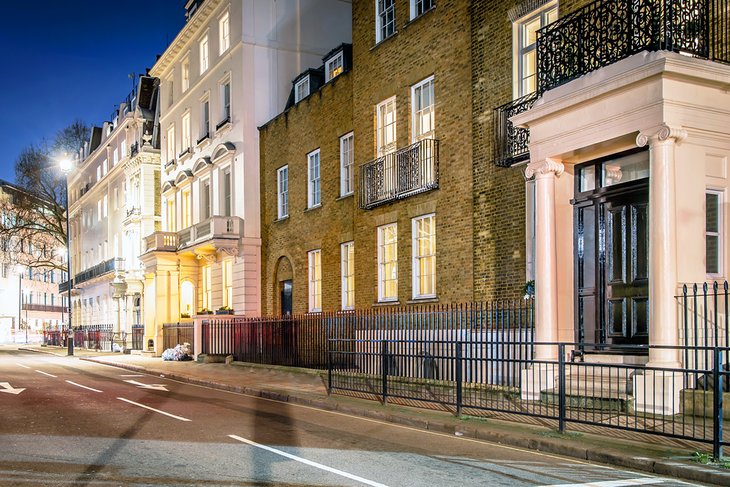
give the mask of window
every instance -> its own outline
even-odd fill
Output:
[[[202,309],[212,310],[212,267],[209,265],[207,265],[202,268],[202,281],[201,285],[202,291]]]
[[[277,209],[278,207],[277,216],[279,220],[288,216],[288,166],[283,166],[277,170]]]
[[[105,219],[108,215],[108,196],[106,193],[103,197],[103,202],[102,206],[103,212],[103,216]]]
[[[376,110],[376,118],[377,158],[395,151],[396,147],[396,101],[395,96],[377,105]]]
[[[166,146],[167,150],[167,156],[166,154],[168,164],[174,162],[175,158],[175,128],[172,124],[168,127],[167,134]]]
[[[108,161],[105,159],[102,163],[102,177],[103,177],[107,174],[108,170]],[[114,164],[116,164],[116,148],[114,151],[115,156],[114,159],[115,160]]]
[[[182,146],[181,148],[183,153],[189,150],[191,146],[190,127],[190,114],[189,112],[182,116]]]
[[[223,172],[223,216],[232,216],[232,182],[231,169],[227,167]]]
[[[181,192],[181,206],[182,204],[181,213],[181,228],[184,229],[190,227],[192,224],[192,211],[191,196],[191,192],[189,188],[186,189]]]
[[[118,149],[116,146],[113,150],[113,167],[114,165],[115,167],[119,160],[118,153]],[[107,170],[107,162],[105,159],[104,164],[105,167],[103,173],[106,174]]]
[[[208,69],[209,65],[209,54],[208,37],[206,34],[201,40],[199,45],[200,55],[200,74],[202,75]]]
[[[308,254],[308,266],[309,270],[308,274],[309,278],[309,312],[319,312],[322,310],[321,295],[321,283],[322,279],[321,264],[321,249],[309,251]]]
[[[706,274],[713,276],[719,276],[723,274],[722,264],[723,260],[722,221],[722,192],[708,189],[705,195],[706,226],[705,228],[706,250]]]
[[[425,139],[430,139],[434,138],[434,79],[433,76],[412,87],[413,143]]]
[[[230,47],[230,22],[229,13],[227,12],[219,19],[219,53],[222,54]]]
[[[432,214],[412,219],[413,259],[412,268],[413,270],[413,298],[436,297],[436,252],[435,215]]]
[[[398,278],[397,257],[397,225],[396,223],[378,227],[378,301],[397,301]]]
[[[182,75],[182,84],[181,88],[183,93],[189,89],[190,77],[190,69],[189,60],[185,59],[182,64],[182,69],[181,67]]]
[[[223,306],[227,307],[232,308],[233,304],[233,259],[228,259],[223,261],[223,267],[222,265],[223,274],[222,278],[223,286]]]
[[[122,140],[122,142],[120,146],[120,158],[123,159],[126,157],[127,153],[127,147],[126,140]]]
[[[341,277],[342,281],[341,285],[342,303],[342,310],[350,310],[355,308],[354,295],[354,242],[349,242],[341,244]]]
[[[297,103],[301,100],[309,95],[310,91],[309,76],[307,76],[302,79],[296,83],[295,88],[295,103]]]
[[[389,37],[395,33],[395,11],[394,6],[395,0],[376,0],[376,43],[381,41]]]
[[[547,7],[532,13],[514,23],[515,33],[514,73],[516,80],[515,94],[517,98],[533,93],[536,89],[536,75],[537,71],[536,58],[537,31],[541,28],[556,20],[558,16],[558,10],[557,3],[552,3]]]
[[[344,68],[343,63],[343,52],[341,51],[327,61],[326,60],[325,73],[326,77],[325,82],[328,82],[342,73]]]
[[[230,109],[231,102],[230,93],[230,81],[227,81],[220,85],[221,114],[221,122],[230,121],[231,112]]]
[[[114,187],[113,192],[113,204],[114,210],[118,210],[119,206],[118,204],[119,200],[118,195],[118,187]]]
[[[167,82],[168,88],[168,107],[172,106],[174,102],[174,81],[172,77],[170,77]]]
[[[320,151],[318,149],[308,154],[308,208],[311,208],[320,205],[321,201],[320,186]]]
[[[102,217],[102,201],[100,198],[97,203],[97,221],[101,221]]]
[[[340,197],[345,196],[353,193],[354,189],[354,136],[352,132],[340,138]]]
[[[98,181],[102,178],[101,171],[101,165],[96,167],[96,180]]]
[[[207,98],[202,101],[201,106],[201,121],[200,140],[202,140],[209,136],[210,132],[210,110],[209,101]]]
[[[410,0],[410,19],[412,20],[421,15],[429,10],[434,7],[434,0]]]
[[[210,180],[206,179],[201,182],[200,201],[201,217],[201,221],[209,219],[211,216],[210,191]]]

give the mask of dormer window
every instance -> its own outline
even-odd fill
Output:
[[[295,103],[297,103],[304,98],[306,98],[310,93],[310,87],[309,76],[307,75],[295,84]]]
[[[325,82],[328,82],[332,79],[336,77],[343,72],[343,53],[344,52],[340,51],[332,57],[326,61],[325,66],[325,75],[326,77]]]

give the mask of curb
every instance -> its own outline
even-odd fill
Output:
[[[275,391],[220,383],[206,379],[196,379],[188,376],[151,369],[141,366],[108,361],[93,357],[77,357],[82,360],[133,371],[162,376],[177,381],[282,402],[300,405],[328,411],[334,411],[428,431],[460,436],[515,447],[532,450],[649,473],[685,480],[722,485],[730,485],[730,472],[699,465],[693,465],[676,461],[631,456],[595,448],[568,444],[562,441],[545,438],[535,438],[523,435],[514,435],[466,424],[456,425],[444,421],[421,419],[394,412],[369,409],[355,405],[346,405],[334,403],[325,399],[303,397]],[[54,353],[45,351],[25,349],[40,353]]]

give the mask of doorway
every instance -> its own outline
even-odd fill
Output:
[[[280,288],[281,316],[289,316],[292,314],[292,310],[293,298],[292,293],[293,289],[292,280],[286,280],[280,282]]]
[[[649,167],[648,150],[639,150],[616,155],[587,163],[576,167],[576,196],[572,203],[574,207],[574,261],[576,292],[575,306],[576,340],[584,351],[609,351],[611,346],[648,344],[649,328]]]

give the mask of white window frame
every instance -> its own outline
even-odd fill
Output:
[[[534,91],[527,91],[523,84],[525,68],[523,62],[523,56],[536,50],[536,42],[529,45],[523,45],[523,30],[526,24],[530,23],[539,17],[541,20],[541,28],[558,18],[558,4],[557,0],[544,5],[520,18],[513,22],[513,94],[515,99],[528,95]],[[537,76],[537,66],[535,66],[534,71],[535,81]],[[549,17],[554,16],[552,20]]]
[[[378,285],[378,302],[396,302],[398,299],[398,245],[397,222],[377,227],[377,233]],[[394,280],[396,289],[395,296],[386,296],[386,268],[389,263],[394,264],[395,278],[389,280]],[[394,245],[394,254],[395,258],[391,261],[385,261],[385,245]],[[395,229],[395,241],[386,243],[384,240],[385,233],[389,229]]]
[[[396,32],[395,7],[395,0],[375,0],[376,38],[376,44],[388,38],[393,36]]]
[[[303,99],[310,95],[311,91],[309,75],[307,75],[295,84],[295,103],[297,103]]]
[[[232,167],[229,165],[221,169],[220,176],[220,186],[221,210],[222,216],[232,216],[234,212],[234,186],[233,171]],[[226,175],[228,175],[230,183],[229,193],[227,196],[225,185]],[[228,196],[229,201],[226,200]]]
[[[706,188],[705,195],[711,194],[716,196],[718,201],[717,228],[717,232],[709,232],[706,225],[707,219],[707,213],[705,217],[705,241],[709,236],[717,237],[718,243],[717,268],[718,272],[715,273],[707,272],[707,255],[705,255],[705,267],[707,278],[718,278],[723,276],[724,272],[724,240],[723,236],[724,232],[724,214],[723,210],[724,196],[724,192],[722,189]],[[707,208],[705,206],[705,212],[707,212]]]
[[[355,309],[355,296],[354,247],[354,241],[341,243],[341,306],[342,310],[351,310]]]
[[[308,197],[308,208],[314,208],[321,205],[321,170],[320,149],[317,149],[307,154],[307,173],[308,189],[307,193]]]
[[[170,124],[167,130],[166,140],[166,144],[167,156],[165,163],[166,164],[176,159],[177,155],[175,152],[175,128],[174,124]]]
[[[209,42],[208,33],[201,38],[199,45],[200,67],[200,75],[204,74],[209,68],[210,59],[209,58]]]
[[[222,122],[226,120],[231,121],[231,98],[232,92],[231,83],[231,79],[228,77],[219,83],[220,118],[218,122]],[[226,86],[228,90],[226,94],[226,92]]]
[[[191,115],[188,110],[182,117],[182,121],[181,148],[181,153],[192,147],[191,134]]]
[[[206,136],[210,136],[211,132],[210,123],[210,101],[208,93],[201,99],[200,110],[200,127],[199,140]],[[205,109],[207,103],[207,119],[205,113]]]
[[[230,308],[233,308],[233,265],[234,261],[232,258],[223,260],[221,268],[222,268],[222,289],[223,287],[222,298],[223,302],[222,306]]]
[[[435,0],[410,0],[410,20],[413,20],[418,17],[424,14],[435,7]],[[428,7],[423,7],[423,3],[429,3]],[[419,6],[421,11],[419,13]]]
[[[288,176],[288,164],[277,169],[277,218],[282,219],[288,217],[288,183],[289,185]]]
[[[436,222],[435,213],[424,215],[412,219],[412,293],[413,299],[435,298],[437,296],[436,289],[437,258],[436,247]],[[428,238],[432,238],[432,254],[426,255],[420,255],[420,249],[419,242],[420,236],[418,230],[419,222],[430,218],[433,232]],[[421,259],[428,259],[433,258],[433,292],[422,292],[421,271],[420,263]]]
[[[230,16],[228,11],[226,11],[219,20],[219,55],[224,54],[230,47]]]
[[[172,106],[174,103],[174,79],[172,75],[167,79],[168,92],[167,97],[168,95],[168,108]]]
[[[309,312],[322,312],[322,279],[321,256],[321,249],[316,249],[308,252],[308,306]]]
[[[190,83],[190,64],[189,59],[186,58],[181,65],[181,76],[182,78],[181,89],[183,93],[189,89]]]
[[[376,156],[380,157],[393,152],[397,149],[397,112],[396,97],[393,96],[376,105]],[[392,127],[392,139],[385,143],[386,134],[388,134],[390,127]],[[388,120],[387,116],[392,114],[392,121]]]
[[[212,190],[212,186],[210,178],[201,179],[200,186],[200,220],[204,221],[212,217],[212,206],[211,202]],[[204,190],[207,186],[207,198]],[[206,216],[204,210],[207,210],[207,214]]]
[[[343,51],[340,51],[325,62],[325,82],[328,82],[341,74],[344,70],[344,58]]]
[[[354,132],[350,132],[340,137],[340,197],[348,196],[354,193]]]
[[[435,138],[435,99],[434,76],[432,75],[411,87],[411,107],[412,129],[412,143],[422,140]],[[422,102],[424,87],[430,89],[430,105],[421,107],[417,109],[417,102]],[[419,120],[423,120],[424,116],[430,118],[430,130],[426,131],[422,131],[423,127],[419,127]]]

